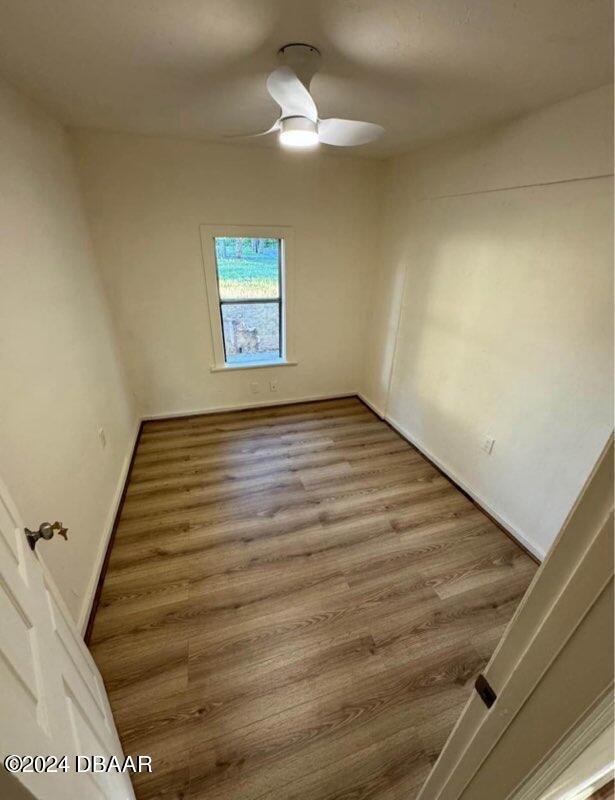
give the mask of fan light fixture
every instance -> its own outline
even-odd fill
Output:
[[[309,91],[310,83],[319,66],[320,54],[316,47],[305,44],[294,43],[282,47],[278,54],[284,64],[269,74],[266,84],[270,96],[280,107],[280,115],[268,129],[252,134],[229,135],[231,138],[261,137],[278,131],[280,145],[298,150],[314,148],[319,144],[346,147],[363,145],[377,140],[384,132],[384,128],[377,124],[363,121],[335,118],[324,119],[319,116],[317,107]]]
[[[294,148],[304,148],[317,146],[319,139],[316,124],[310,119],[303,117],[291,117],[281,120],[280,125],[279,141],[283,146]]]

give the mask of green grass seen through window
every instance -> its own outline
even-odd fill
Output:
[[[257,240],[247,239],[239,240],[231,238],[223,239],[217,238],[216,243],[216,256],[220,294],[221,299],[258,299],[275,298],[279,296],[279,282],[278,259],[279,244],[277,240]],[[241,240],[241,246],[237,243]]]

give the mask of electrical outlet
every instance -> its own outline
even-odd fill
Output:
[[[495,439],[489,436],[486,436],[483,441],[481,446],[484,452],[490,455],[492,453],[495,442]]]
[[[251,382],[250,385],[251,393],[256,394],[260,393],[260,387],[258,383],[256,382]]]
[[[269,385],[270,387],[270,392],[277,392],[279,387],[278,385],[278,381],[276,380],[272,380]]]
[[[105,449],[106,447],[107,442],[105,430],[102,427],[98,429],[98,435],[101,445],[102,449]]]

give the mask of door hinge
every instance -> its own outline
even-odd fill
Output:
[[[475,681],[475,689],[485,704],[487,708],[491,708],[497,698],[497,695],[482,673],[480,674]]]

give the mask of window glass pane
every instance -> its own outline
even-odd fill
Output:
[[[216,259],[220,300],[245,299],[267,299],[280,297],[279,265],[280,261],[280,239],[261,238],[217,237],[215,241]]]
[[[252,303],[232,304],[222,303],[221,308],[226,357],[226,364],[258,362],[276,360],[280,359],[279,303]]]

